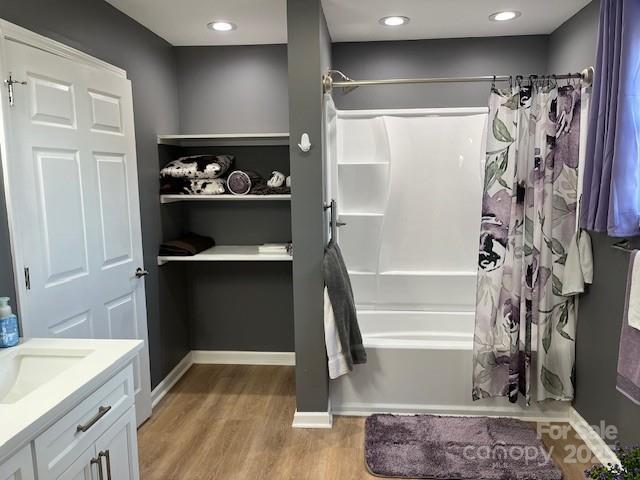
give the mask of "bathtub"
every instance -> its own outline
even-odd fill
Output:
[[[337,415],[368,415],[372,413],[426,413],[448,415],[472,415],[505,416],[534,420],[567,420],[570,404],[565,402],[546,402],[525,408],[522,403],[513,405],[505,399],[489,399],[473,402],[471,392],[474,313],[470,312],[367,311],[359,311],[359,320],[368,357],[367,364],[356,366],[353,372],[331,382],[331,411]]]
[[[566,417],[568,405],[551,403],[526,409],[505,399],[471,400],[474,316],[485,151],[485,133],[488,117],[487,108],[419,109],[343,111],[333,109],[329,102],[327,109],[325,176],[326,200],[336,199],[339,218],[345,225],[336,236],[349,271],[369,363],[357,367],[348,375],[330,383],[332,410],[338,414],[367,414],[374,412],[498,415],[533,418]]]

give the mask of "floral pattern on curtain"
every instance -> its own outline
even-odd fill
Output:
[[[493,90],[491,94],[480,242],[474,347],[473,400],[504,395],[516,403],[520,392],[528,403],[547,399],[570,400],[574,396],[574,380],[576,316],[574,298],[561,296],[564,265],[576,225],[580,123],[580,88],[569,85],[560,88],[520,87],[506,91]]]

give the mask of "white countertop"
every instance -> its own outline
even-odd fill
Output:
[[[19,400],[15,403],[7,404],[0,403],[0,462],[33,439],[71,409],[133,359],[143,346],[143,342],[139,340],[54,339],[29,339],[21,342],[19,346],[0,350],[0,369],[2,363],[20,351],[49,350],[76,350],[80,352],[89,352],[87,356]]]

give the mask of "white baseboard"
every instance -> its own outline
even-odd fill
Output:
[[[333,415],[329,412],[299,412],[296,410],[293,420],[292,425],[293,428],[320,429],[328,429],[332,428]]]
[[[191,352],[194,364],[228,364],[251,365],[270,365],[295,366],[295,352],[266,352],[244,351],[213,351],[195,350]]]
[[[192,352],[189,352],[171,371],[153,390],[151,393],[152,405],[153,409],[188,370],[193,365]]]
[[[619,464],[619,460],[612,449],[595,429],[572,407],[570,411],[570,415],[569,422],[573,428],[580,436],[591,451],[603,465],[612,464]]]
[[[570,404],[558,405],[554,408],[541,409],[533,407],[526,409],[511,408],[507,406],[493,406],[471,405],[458,406],[425,404],[349,403],[337,404],[334,400],[332,410],[333,415],[348,416],[367,416],[377,413],[389,413],[401,415],[420,414],[427,414],[447,416],[483,416],[515,418],[533,422],[546,422],[550,421],[561,422],[569,422]]]

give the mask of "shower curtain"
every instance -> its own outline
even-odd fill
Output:
[[[514,403],[522,393],[528,405],[532,398],[538,401],[548,399],[571,400],[574,393],[573,379],[575,358],[574,345],[576,322],[574,298],[561,296],[564,265],[576,225],[581,98],[579,86],[568,85],[561,87],[536,85],[501,91],[493,89],[491,93],[480,241],[474,346],[473,400],[506,395]]]

